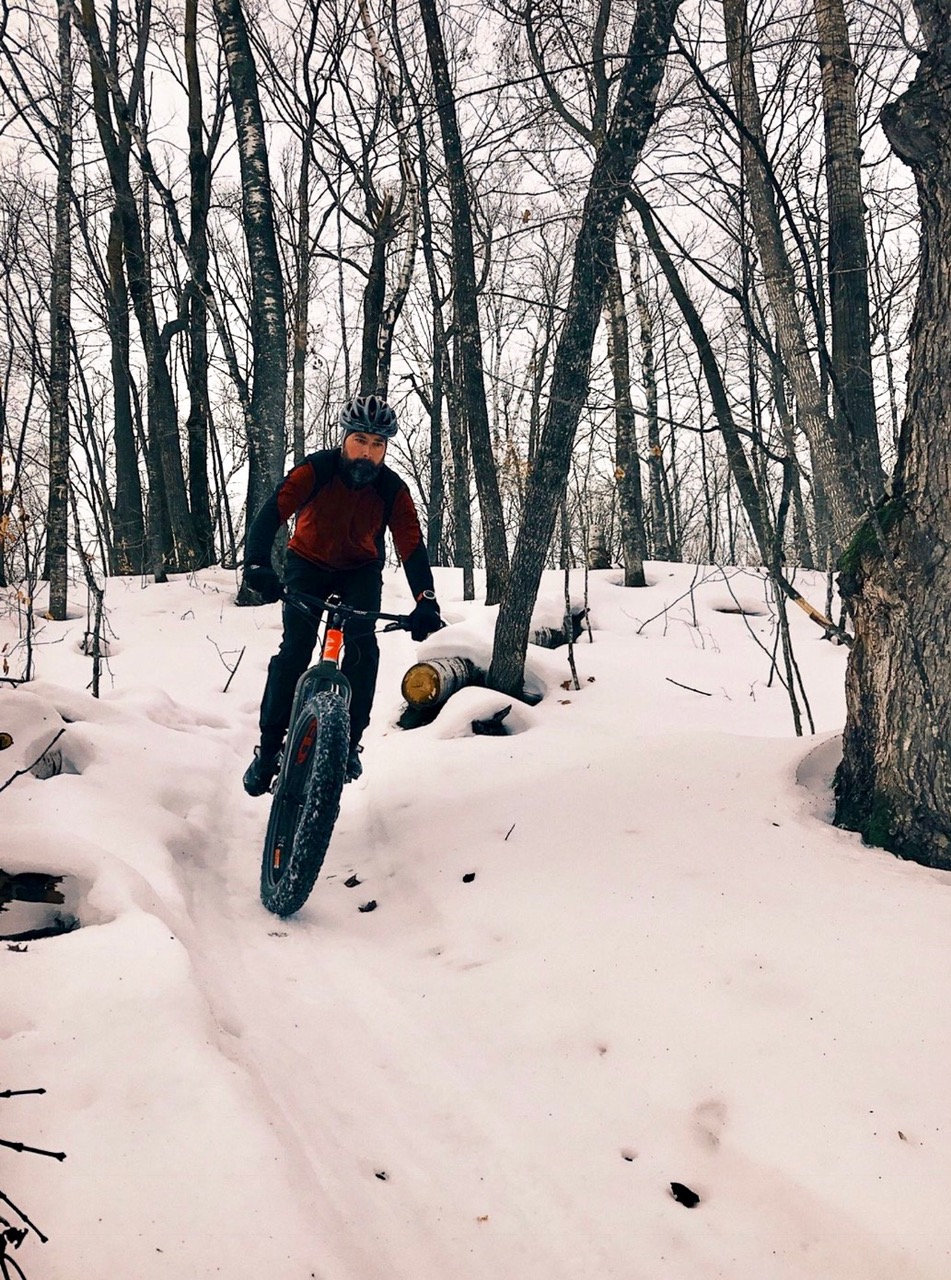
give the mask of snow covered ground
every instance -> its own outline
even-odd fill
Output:
[[[436,572],[448,628],[419,648],[404,634],[381,637],[383,663],[362,781],[348,788],[329,857],[309,905],[287,922],[267,914],[256,893],[267,800],[245,797],[240,778],[252,750],[265,665],[279,638],[279,608],[236,609],[234,577],[219,569],[161,586],[108,582],[111,653],[101,700],[89,696],[82,595],[68,623],[41,622],[35,683],[0,687],[0,726],[14,741],[0,756],[0,787],[55,742],[61,772],[25,773],[0,792],[0,869],[59,874],[76,928],[58,937],[2,947],[2,1089],[46,1089],[2,1102],[0,1137],[67,1154],[65,1161],[0,1149],[0,1188],[50,1239],[30,1235],[15,1255],[30,1280],[310,1280],[946,1280],[951,1273],[951,1000],[951,877],[895,859],[828,825],[846,655],[793,607],[794,647],[818,732],[796,739],[787,694],[771,671],[774,614],[756,573],[651,564],[647,590],[625,590],[612,570],[590,575],[592,638],[576,646],[580,691],[568,688],[567,650],[533,650],[530,673],[545,699],[509,713],[509,737],[472,736],[470,722],[508,704],[486,690],[462,690],[430,727],[399,731],[399,678],[419,653],[488,656],[495,611],[463,600],[455,572]],[[546,576],[537,622],[559,623],[563,581]],[[390,570],[384,608],[409,609],[403,576]],[[0,633],[17,668],[11,591]],[[824,582],[801,574],[799,584],[824,608]],[[24,926],[17,905],[0,918],[4,934]],[[673,1198],[671,1182],[701,1197],[692,1209]]]

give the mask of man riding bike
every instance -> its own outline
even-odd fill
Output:
[[[340,446],[311,454],[284,478],[256,515],[247,533],[244,582],[268,603],[280,599],[282,583],[271,563],[271,549],[279,527],[296,515],[296,526],[288,545],[284,578],[287,587],[323,599],[333,593],[351,608],[378,612],[381,603],[385,529],[390,530],[416,604],[411,616],[413,640],[420,641],[442,625],[430,565],[415,506],[406,483],[384,463],[388,443],[399,431],[395,412],[382,398],[372,395],[348,400],[338,416],[344,434]],[[242,781],[251,796],[264,795],[276,774],[297,681],[309,665],[316,640],[316,623],[285,603],[281,646],[270,662],[260,713],[260,742]],[[372,626],[355,619],[348,627],[342,670],[352,686],[350,749],[346,776],[353,781],[361,775],[361,737],[370,719],[379,663],[379,649]]]

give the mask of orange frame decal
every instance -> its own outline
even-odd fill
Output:
[[[343,631],[338,629],[328,628],[323,648],[323,659],[339,663],[341,653],[343,645]]]

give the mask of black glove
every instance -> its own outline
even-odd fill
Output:
[[[425,591],[421,595],[413,611],[409,616],[409,630],[414,641],[420,642],[426,639],[429,635],[443,627],[438,603],[432,591]]]
[[[265,603],[273,603],[281,598],[282,586],[279,576],[270,565],[249,564],[244,567],[244,581],[249,588],[261,596]]]

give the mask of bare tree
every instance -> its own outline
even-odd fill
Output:
[[[867,493],[864,497],[874,503],[882,494],[883,480],[872,375],[871,338],[865,212],[862,187],[855,84],[856,70],[851,51],[843,0],[814,0],[822,86],[829,227],[828,240],[828,270],[832,339],[833,401],[837,436],[853,441]]]
[[[781,349],[795,393],[814,461],[831,509],[833,542],[842,547],[865,513],[867,502],[861,482],[856,483],[856,468],[860,458],[848,432],[840,431],[829,417],[826,397],[811,358],[809,337],[797,301],[798,288],[793,268],[785,247],[774,185],[766,160],[761,106],[757,88],[745,0],[723,0],[729,66],[740,129],[740,144],[748,187],[751,215]]]
[[[629,327],[616,256],[608,276],[607,291],[607,327],[609,356],[614,387],[616,477],[622,534],[622,552],[624,567],[624,586],[629,587],[645,587],[644,561],[648,553],[644,524],[639,462],[637,448],[634,407],[631,392]]]
[[[47,516],[47,573],[50,591],[49,610],[53,618],[63,620],[67,617],[69,484],[69,420],[71,241],[73,86],[71,14],[67,0],[61,0],[58,16],[59,97],[57,107],[57,176],[55,210],[55,242],[53,256],[50,307],[50,433],[49,500]]]
[[[241,0],[214,0],[214,9],[225,57],[237,134],[242,183],[242,212],[252,284],[252,305],[250,321],[254,363],[249,422],[247,514],[250,521],[283,474],[286,448],[285,405],[287,374],[287,333],[284,287],[276,237],[266,135],[259,97],[257,74]]]
[[[186,286],[187,336],[186,375],[189,397],[189,411],[187,420],[189,501],[194,524],[196,545],[196,567],[204,567],[214,562],[214,533],[211,513],[208,463],[210,420],[209,416],[207,306],[201,291],[190,279]],[[189,245],[191,261],[199,279],[207,279],[209,259],[208,224],[211,197],[210,156],[205,147],[202,92],[198,48],[198,0],[186,0],[184,19],[184,50],[188,99],[189,191]]]
[[[544,430],[526,492],[525,509],[513,559],[512,575],[500,608],[488,681],[492,688],[515,695],[521,693],[531,614],[560,504],[563,499],[577,425],[588,390],[591,355],[614,252],[614,246],[626,192],[655,115],[656,103],[679,0],[641,0],[630,36],[608,127],[597,149],[575,249],[571,292],[555,358]]]
[[[153,571],[159,581],[164,580],[168,568],[183,571],[194,565],[195,539],[188,504],[178,429],[174,389],[159,327],[152,285],[147,233],[130,174],[130,161],[136,116],[143,87],[144,61],[148,30],[141,31],[129,97],[119,91],[116,65],[108,58],[102,40],[94,0],[83,0],[79,10],[71,1],[72,13],[87,45],[97,127],[115,195],[129,293],[139,326],[146,360],[149,440],[148,459],[149,483],[149,536]]]
[[[458,372],[476,482],[480,500],[486,568],[486,604],[499,602],[508,579],[509,563],[502,506],[491,439],[486,401],[471,213],[472,200],[469,189],[449,67],[435,0],[419,0],[441,129],[452,215],[454,316],[458,337]]]

